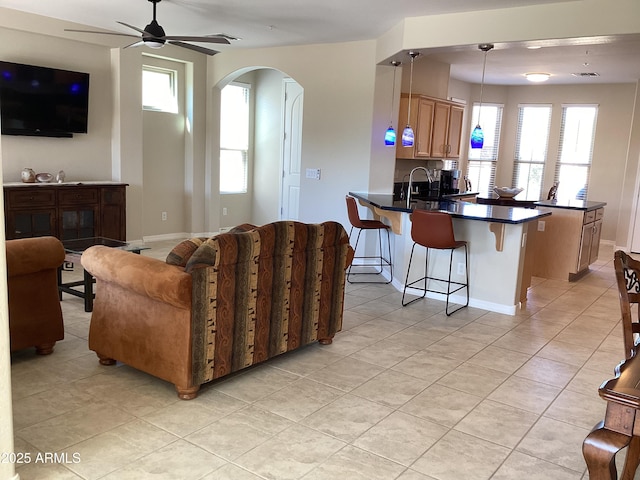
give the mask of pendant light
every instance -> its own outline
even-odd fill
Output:
[[[402,145],[405,147],[412,147],[414,144],[414,133],[410,123],[411,102],[412,90],[413,66],[414,60],[420,53],[416,51],[409,51],[408,54],[411,58],[410,79],[409,97],[408,106],[407,124],[403,132],[402,137]]]
[[[401,62],[395,60],[390,62],[394,66],[393,84],[390,113],[390,127],[386,130],[384,138],[385,146],[395,146],[396,138],[396,132],[393,126],[393,107],[395,95],[396,71]]]
[[[494,44],[481,44],[477,46],[480,50],[484,52],[484,57],[482,75],[480,95],[480,101],[478,113],[478,122],[471,135],[471,139],[470,140],[472,149],[482,149],[484,142],[484,134],[481,127],[480,122],[481,111],[483,102],[483,91],[485,75],[486,65],[487,52],[494,48]]]

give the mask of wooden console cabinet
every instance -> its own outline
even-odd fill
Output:
[[[22,238],[51,235],[63,240],[98,236],[126,241],[126,184],[111,182],[79,182],[75,183],[54,184],[44,183],[38,184],[12,183],[4,184],[4,204],[6,239]]]

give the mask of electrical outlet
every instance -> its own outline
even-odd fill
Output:
[[[465,273],[465,267],[463,263],[461,262],[460,261],[457,265],[457,274],[460,275],[464,275]]]
[[[545,221],[541,220],[539,220],[537,230],[542,232],[545,231]]]
[[[223,207],[222,212],[223,216],[226,216],[228,213],[227,207]]]
[[[166,221],[167,219],[167,212],[163,212],[162,211],[161,216],[162,221]]]

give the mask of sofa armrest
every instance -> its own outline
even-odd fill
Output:
[[[49,236],[9,240],[6,241],[6,255],[8,276],[13,277],[51,269],[55,269],[62,265],[65,257],[65,252],[62,244],[59,239]]]
[[[125,289],[150,298],[181,308],[191,309],[192,277],[181,268],[153,258],[105,246],[92,246],[82,254],[81,261],[84,268],[94,276],[97,280],[117,284]]]

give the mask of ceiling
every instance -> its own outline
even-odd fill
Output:
[[[413,0],[163,0],[157,6],[157,19],[169,35],[203,35],[225,33],[242,39],[229,45],[215,45],[215,50],[342,42],[377,38],[407,17],[454,13],[542,4],[560,3],[558,0]],[[525,44],[497,44],[487,57],[486,82],[497,84],[526,84],[522,74],[531,71],[546,71],[553,75],[548,83],[628,83],[640,79],[640,35],[541,42],[539,50],[529,50]],[[144,0],[0,0],[0,6],[77,23],[89,27],[125,33],[136,33],[115,22],[120,21],[142,28],[152,20],[152,4]],[[475,45],[461,47],[421,51],[436,60],[451,64],[451,77],[470,82],[480,83],[483,55]],[[125,46],[132,42],[129,38],[106,35],[75,33],[73,37],[83,41]],[[570,73],[597,72],[601,76],[593,78],[572,77]]]

